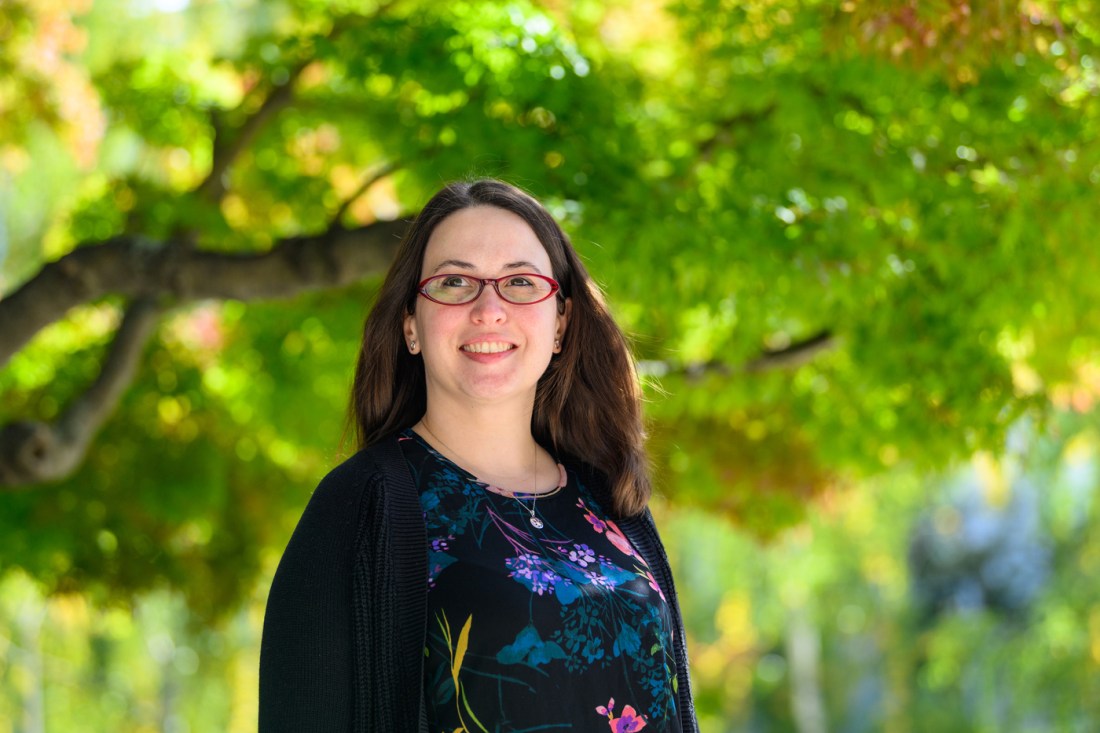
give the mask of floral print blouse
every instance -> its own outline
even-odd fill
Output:
[[[676,679],[669,608],[647,565],[573,472],[561,467],[563,487],[533,502],[529,494],[508,494],[483,483],[436,451],[411,430],[404,431],[400,444],[420,493],[429,542],[428,617],[424,685],[430,731],[481,733],[544,731],[681,732],[676,709]]]

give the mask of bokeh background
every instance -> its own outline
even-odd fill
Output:
[[[0,731],[241,732],[255,730],[258,646],[267,587],[283,547],[316,481],[348,452],[343,418],[359,330],[406,219],[446,180],[499,175],[542,197],[570,233],[633,341],[647,393],[653,463],[661,493],[653,505],[677,573],[703,732],[1096,731],[1100,725],[1100,509],[1097,504],[1100,396],[1100,5],[1094,0],[606,0],[385,0],[0,0]]]

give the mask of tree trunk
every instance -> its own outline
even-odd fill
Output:
[[[15,722],[14,729],[15,733],[45,733],[44,665],[41,647],[41,631],[45,610],[39,599],[29,596],[18,613],[16,619],[18,646],[21,651],[22,665],[30,682],[26,687],[18,692],[22,714]]]
[[[805,607],[801,604],[789,608],[786,644],[790,673],[790,686],[792,715],[798,733],[827,733],[827,717],[821,689],[820,669],[821,665],[821,645],[819,632],[814,626]]]

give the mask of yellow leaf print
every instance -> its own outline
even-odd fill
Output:
[[[469,636],[472,620],[472,614],[465,623],[460,633],[452,667],[452,675],[457,691],[458,685],[458,675],[468,648]]]
[[[469,637],[472,624],[472,614],[464,624],[459,634],[456,647],[451,652],[451,671],[455,692],[455,699],[458,715],[463,724],[452,733],[469,733],[463,714],[463,707],[479,730],[489,733],[471,709],[464,690],[459,679],[460,672],[469,644]],[[451,648],[452,637],[449,623],[444,613],[437,617],[437,622],[444,636],[445,643]]]

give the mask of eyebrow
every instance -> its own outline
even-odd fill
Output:
[[[477,270],[476,266],[469,262],[453,259],[449,259],[441,262],[433,269],[433,274],[437,274],[446,267],[453,267],[468,270]],[[505,270],[527,269],[537,274],[542,274],[538,266],[529,261],[522,260],[513,262],[507,263],[501,268]]]

